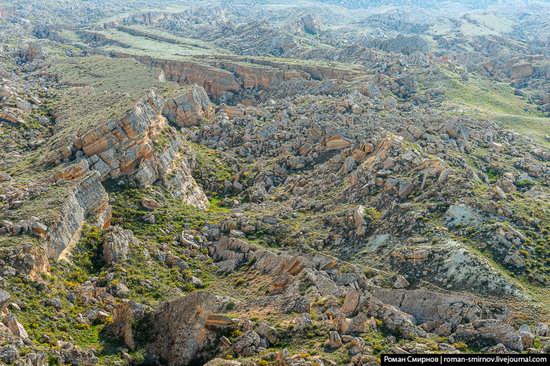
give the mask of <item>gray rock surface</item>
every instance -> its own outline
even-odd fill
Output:
[[[127,260],[130,252],[130,245],[136,245],[137,241],[133,235],[132,231],[123,229],[119,226],[113,226],[106,231],[103,243],[103,255],[107,264],[112,265]]]
[[[196,291],[178,300],[161,304],[149,320],[150,327],[146,350],[147,358],[151,360],[163,360],[169,364],[185,365],[193,361],[201,360],[206,350],[216,344],[216,340],[220,337],[215,329],[209,327],[209,316],[222,310],[222,303],[214,296],[206,292]]]

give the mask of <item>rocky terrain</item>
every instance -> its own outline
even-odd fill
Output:
[[[335,0],[286,2],[256,0],[197,2],[141,0],[111,1],[4,1],[0,8],[0,364],[28,366],[57,365],[377,365],[382,353],[550,353],[550,3],[544,2],[460,1],[456,2]]]

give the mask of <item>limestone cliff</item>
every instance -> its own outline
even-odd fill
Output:
[[[91,216],[95,217],[96,224],[101,227],[108,227],[110,223],[111,211],[108,199],[108,195],[101,183],[99,173],[95,171],[90,171],[85,160],[78,163],[83,168],[80,172],[81,176],[75,177],[75,182],[64,202],[60,210],[61,214],[55,225],[50,228],[46,236],[47,250],[49,258],[65,258],[68,253],[80,237],[80,231],[84,220]]]
[[[109,197],[101,182],[111,179],[121,179],[135,182],[140,188],[158,182],[164,185],[172,194],[181,198],[182,202],[204,209],[208,206],[208,201],[204,193],[192,177],[181,139],[162,114],[164,103],[155,93],[151,93],[137,102],[132,110],[123,118],[117,121],[112,120],[101,123],[76,138],[70,162],[55,169],[54,180],[70,186],[68,193],[62,204],[60,217],[48,230],[45,236],[49,258],[65,258],[79,238],[81,228],[85,220],[94,217],[93,223],[102,228],[110,226],[111,209],[109,203]],[[190,102],[190,108],[194,108],[195,103]]]
[[[312,63],[292,63],[254,58],[242,58],[226,56],[221,56],[204,59],[174,60],[161,59],[148,56],[140,56],[119,52],[111,52],[109,55],[120,58],[134,58],[140,62],[151,67],[157,67],[162,69],[167,80],[175,81],[180,84],[195,84],[203,87],[211,97],[218,99],[225,93],[237,93],[244,89],[257,89],[270,90],[280,82],[297,79],[314,80],[336,79],[349,80],[360,74],[358,70]]]

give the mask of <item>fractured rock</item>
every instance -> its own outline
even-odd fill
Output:
[[[332,150],[336,150],[345,148],[351,145],[351,143],[347,140],[340,136],[331,136],[333,137],[329,137],[326,141],[326,149],[327,151]]]
[[[16,317],[14,316],[16,315],[10,314],[12,315],[8,315],[3,321],[3,323],[13,334],[13,335],[17,336],[21,338],[28,338],[28,334],[22,325],[18,322]]]
[[[20,356],[16,347],[12,345],[9,345],[4,347],[0,348],[0,360],[6,364],[11,364],[15,362],[15,360]]]
[[[119,226],[113,226],[106,232],[103,244],[103,254],[105,261],[109,264],[125,261],[128,257],[130,249],[130,244],[136,244],[137,242],[132,232],[133,231],[123,229]]]
[[[461,340],[477,347],[483,347],[492,346],[501,343],[509,349],[521,352],[524,348],[521,335],[511,325],[492,319],[490,320],[478,320],[465,325],[460,325],[454,335],[456,339]]]
[[[214,108],[204,88],[203,88],[194,84],[189,91],[167,102],[162,111],[163,115],[167,118],[169,122],[178,127],[185,127],[196,126],[204,119],[212,117]]]
[[[254,331],[252,330],[247,332],[243,335],[238,338],[233,345],[233,348],[237,354],[244,356],[244,357],[253,355],[256,351],[256,349],[260,343],[260,336]]]
[[[132,351],[136,346],[135,336],[137,331],[132,327],[144,317],[145,312],[144,305],[129,301],[126,301],[119,304],[113,311],[113,323],[107,327],[108,333],[117,338],[121,338],[124,342]]]
[[[360,293],[356,291],[351,291],[346,294],[346,295],[340,311],[347,316],[349,316],[355,313],[360,301]]]
[[[535,336],[534,335],[531,331],[528,325],[524,324],[518,330],[519,333],[521,337],[524,349],[527,349],[532,347]]]
[[[155,312],[148,317],[147,343],[145,347],[147,360],[161,359],[171,365],[185,365],[197,360],[203,359],[205,351],[214,344],[220,336],[215,328],[206,327],[208,315],[219,312],[223,309],[223,304],[218,298],[208,292],[196,291],[184,297],[170,302],[165,302],[160,305]]]
[[[328,342],[328,346],[334,349],[340,348],[343,344],[342,340],[338,332],[334,331],[330,331],[329,336]]]
[[[393,283],[393,287],[397,289],[400,289],[408,287],[411,284],[401,275],[397,275],[395,280]]]

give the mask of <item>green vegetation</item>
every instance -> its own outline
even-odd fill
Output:
[[[126,189],[110,193],[114,196],[113,213],[113,223],[133,231],[140,243],[139,248],[134,248],[128,264],[123,272],[117,272],[116,280],[126,283],[131,291],[130,298],[143,302],[153,304],[158,301],[179,296],[195,288],[189,281],[195,271],[206,287],[213,279],[211,272],[211,261],[189,256],[185,249],[176,242],[177,238],[183,231],[191,233],[200,231],[205,223],[216,223],[222,219],[227,210],[220,207],[217,200],[211,200],[209,209],[204,211],[185,204],[175,197],[163,197],[158,194],[162,191],[151,189]],[[155,258],[159,250],[166,251],[167,248],[173,256],[184,261],[190,270],[178,268],[177,264],[167,266]],[[150,212],[142,206],[141,201],[146,197],[154,197],[160,202],[161,206],[153,212],[155,219],[155,223],[148,223],[143,220]],[[147,266],[142,265],[149,262]]]
[[[103,246],[104,233],[97,227],[85,224],[81,233],[81,238],[70,257],[70,262],[60,261],[52,266],[50,275],[45,276],[43,282],[34,282],[24,276],[12,277],[8,285],[14,298],[26,306],[15,313],[34,341],[46,349],[55,347],[57,340],[70,341],[79,347],[96,349],[101,365],[107,365],[119,359],[121,346],[103,334],[111,319],[83,321],[78,316],[96,308],[115,303],[116,299],[111,296],[102,297],[105,303],[87,302],[85,297],[97,295],[86,293],[86,283],[94,279],[109,292],[123,283],[129,290],[128,298],[154,307],[161,301],[180,297],[196,288],[190,281],[193,276],[199,277],[205,287],[216,281],[211,259],[205,256],[204,249],[191,252],[177,243],[177,238],[182,231],[191,233],[200,231],[206,222],[219,222],[227,210],[220,207],[217,200],[212,200],[206,212],[184,204],[177,197],[165,196],[161,188],[137,189],[128,188],[111,191],[113,199],[113,224],[118,224],[134,232],[140,244],[130,244],[130,254],[128,260],[110,267],[105,264],[103,257]],[[154,211],[156,223],[144,222],[144,216],[151,213],[140,204],[144,197],[155,197],[162,205]],[[49,298],[59,300],[61,307],[57,310],[46,302]],[[165,253],[166,259],[160,259],[159,251]]]
[[[450,105],[475,110],[481,113],[503,115],[534,116],[541,116],[537,113],[523,111],[526,106],[526,102],[519,97],[514,95],[513,90],[509,85],[489,80],[482,77],[473,75],[468,77],[468,81],[461,81],[458,74],[448,71],[443,71],[446,78],[444,88]]]
[[[153,89],[162,97],[174,96],[181,92],[181,87],[174,83],[158,81],[159,70],[148,68],[129,59],[117,60],[99,56],[69,58],[53,55],[47,71],[58,79],[60,85],[43,96],[46,103],[31,113],[27,122],[29,127],[36,127],[43,133],[48,133],[48,129],[40,127],[36,121],[39,115],[49,116],[55,115],[55,133],[49,141],[34,150],[27,150],[25,141],[14,141],[22,144],[20,150],[24,153],[14,158],[1,159],[0,169],[11,175],[19,187],[35,188],[39,186],[45,189],[30,200],[25,200],[22,206],[10,212],[6,218],[15,222],[33,216],[38,216],[46,225],[56,220],[61,214],[60,210],[66,197],[70,194],[71,183],[53,184],[43,185],[52,178],[50,162],[62,157],[62,152],[79,136],[96,126],[107,121],[121,119],[131,111],[137,101],[146,96]],[[0,245],[9,245],[10,237],[2,236]]]
[[[419,84],[418,91],[425,91],[431,88],[441,89],[445,95],[443,106],[454,116],[466,116],[483,120],[492,120],[504,127],[515,131],[523,135],[531,137],[540,144],[549,147],[550,143],[544,138],[550,134],[550,119],[545,117],[543,113],[538,111],[535,105],[528,102],[526,98],[514,94],[514,90],[509,84],[493,80],[479,74],[469,73],[466,81],[461,79],[461,70],[452,65],[440,65],[437,73],[429,73],[423,70],[415,70]]]
[[[512,20],[508,18],[489,13],[468,14],[468,17],[463,20],[460,27],[460,31],[464,36],[471,37],[487,35],[499,35],[503,33],[511,32],[516,23]]]
[[[196,159],[197,165],[193,172],[195,178],[202,186],[214,191],[216,187],[218,192],[223,190],[224,184],[227,181],[232,182],[234,179],[235,172],[222,160],[220,152],[218,151],[196,143],[188,142],[187,144],[190,148]]]
[[[187,56],[228,54],[228,52],[215,47],[204,42],[196,42],[198,41],[183,38],[166,36],[166,34],[150,33],[144,30],[134,33],[140,35],[133,35],[122,30],[110,29],[99,32],[109,40],[115,41],[113,44],[105,46],[104,50],[111,51],[115,51],[137,55],[143,55],[173,59],[183,59]],[[121,44],[126,45],[124,47],[119,44]]]
[[[514,95],[514,90],[507,84],[487,79],[481,76],[470,75],[467,82],[461,81],[458,74],[448,71],[444,71],[445,79],[443,87],[445,89],[447,105],[452,108],[452,113],[462,113],[482,119],[493,119],[505,127],[534,138],[540,143],[550,146],[544,137],[550,134],[550,119],[546,118],[532,106],[519,96]]]
[[[143,10],[136,0],[122,9],[115,4],[85,12],[80,5],[54,0],[47,5],[67,16],[89,14],[78,27],[65,19],[57,34],[38,40],[30,34],[34,27],[9,25],[27,34],[20,40],[9,34],[6,49],[11,52],[31,41],[44,45],[47,57],[36,64],[10,65],[4,75],[24,84],[18,98],[32,100],[38,107],[22,105],[24,121],[19,127],[0,127],[1,142],[8,157],[0,159],[0,170],[13,176],[0,185],[2,218],[16,223],[34,216],[48,226],[49,236],[59,222],[76,182],[54,182],[55,174],[81,154],[79,137],[96,127],[114,128],[109,122],[124,120],[152,90],[162,98],[172,98],[189,87],[159,80],[161,69],[149,67],[151,58],[192,62],[205,74],[205,87],[218,101],[247,105],[244,116],[218,125],[203,120],[200,127],[150,129],[157,157],[180,141],[171,169],[189,159],[193,176],[210,197],[209,208],[201,211],[159,184],[144,188],[128,178],[126,164],[121,163],[121,181],[104,181],[112,205],[112,224],[131,231],[127,257],[107,264],[103,247],[111,234],[89,223],[81,227],[81,236],[72,253],[59,262],[51,260],[51,272],[35,275],[7,273],[4,282],[16,304],[9,307],[29,333],[33,347],[48,352],[51,364],[57,364],[53,352],[68,341],[83,349],[94,349],[101,365],[125,364],[125,345],[107,337],[114,309],[125,298],[155,309],[161,301],[172,301],[200,288],[230,299],[225,304],[226,316],[248,320],[224,333],[233,342],[261,320],[275,327],[280,336],[271,348],[251,357],[242,357],[228,348],[221,357],[254,360],[259,366],[273,365],[273,353],[287,349],[306,364],[319,356],[336,364],[352,363],[347,334],[343,346],[333,350],[326,343],[330,331],[343,325],[336,311],[344,302],[343,294],[356,280],[364,290],[373,285],[393,289],[396,274],[391,269],[407,275],[412,285],[407,288],[432,288],[424,280],[448,290],[469,290],[480,295],[507,292],[509,284],[523,295],[513,312],[514,321],[542,319],[550,308],[550,204],[548,203],[545,156],[533,153],[523,168],[522,151],[537,147],[519,138],[507,144],[488,143],[475,121],[493,121],[549,146],[550,120],[538,110],[549,101],[539,94],[546,88],[546,79],[541,84],[539,69],[528,79],[513,84],[522,90],[474,72],[466,73],[453,62],[439,62],[437,58],[449,52],[449,60],[472,49],[474,37],[512,32],[517,23],[486,11],[435,21],[430,40],[434,56],[423,69],[384,51],[353,47],[365,36],[387,33],[367,26],[356,33],[353,27],[369,22],[370,10],[347,15],[356,22],[321,22],[324,29],[319,36],[295,29],[307,2],[265,5],[278,12],[271,22],[285,28],[265,45],[231,43],[236,39],[231,27],[244,25],[246,39],[254,23],[241,11],[229,14],[225,25],[211,29],[229,36],[213,43],[176,36],[167,30],[188,24],[190,34],[204,28],[211,3],[195,12],[174,17],[105,23]],[[256,259],[233,253],[240,266],[221,275],[205,244],[219,227],[255,247],[269,247],[275,252],[294,255],[330,250],[338,263],[316,257],[295,278],[286,273],[301,268],[300,260],[286,257],[283,264],[256,252]],[[361,352],[372,362],[394,348],[439,353],[453,338],[432,335],[419,339],[371,318],[367,331],[353,335],[365,340],[365,349]],[[471,133],[464,144],[438,127],[457,116],[469,119],[465,123]],[[252,136],[243,146],[233,146],[234,139],[217,150],[199,144],[213,141],[208,136]],[[460,203],[473,208],[465,211],[460,225],[445,227],[448,206]],[[327,151],[327,138],[334,133],[355,140],[349,148]],[[223,93],[224,86],[251,85],[277,79],[270,91],[257,87],[233,94]],[[0,237],[0,248],[24,243],[45,244],[28,235]],[[391,16],[381,26],[402,27],[401,13],[385,10],[374,15]],[[366,159],[349,155],[359,145],[367,142],[376,146]],[[375,315],[377,305],[363,298],[357,311]],[[175,12],[188,8],[152,0],[151,4]],[[391,92],[401,95],[395,107],[379,110],[379,103],[389,104]],[[463,279],[461,262],[480,277]],[[407,91],[418,83],[418,91],[427,93],[408,98]],[[133,353],[133,364],[143,362],[143,349]],[[364,222],[355,216],[358,205],[365,206]],[[474,352],[466,343],[453,343],[462,352]],[[364,287],[354,274],[363,272],[369,279]],[[510,60],[526,56],[516,52],[511,41]],[[423,136],[411,142],[393,134]],[[270,54],[298,55],[295,59],[265,56]],[[369,83],[379,86],[381,98],[375,96]],[[289,9],[301,11],[291,18],[282,15]],[[391,136],[395,145],[382,144],[384,136]],[[515,299],[487,299],[495,305]],[[313,322],[299,322],[307,310]],[[279,265],[267,274],[258,267]],[[281,297],[273,294],[292,281]],[[168,178],[179,177],[177,168],[168,172]],[[331,11],[345,13],[344,7],[330,7]],[[288,80],[306,71],[303,80]],[[292,296],[308,296],[307,304]],[[182,68],[180,83],[189,71]],[[541,307],[540,315],[527,313]],[[534,177],[521,179],[528,170]],[[495,55],[498,66],[504,54]],[[331,40],[335,30],[343,33]]]
[[[160,191],[153,188],[140,189],[130,188],[121,190],[113,190],[111,193],[114,199],[113,208],[113,224],[119,224],[128,229],[132,230],[136,236],[146,239],[153,239],[159,242],[171,242],[183,229],[196,231],[201,229],[203,225],[207,222],[215,223],[220,221],[228,210],[219,206],[217,200],[211,200],[209,209],[205,211],[183,203],[179,197],[159,196]],[[154,211],[155,223],[144,225],[142,218],[150,212],[141,205],[141,201],[148,196],[155,197],[162,205]]]
[[[95,350],[99,356],[101,365],[107,365],[120,358],[120,344],[104,337],[103,330],[110,322],[109,318],[103,319],[93,318],[89,320],[80,315],[92,312],[99,307],[103,307],[110,301],[107,297],[99,303],[86,302],[86,291],[80,286],[97,274],[101,264],[101,260],[97,253],[100,248],[101,234],[97,228],[86,226],[83,231],[82,241],[77,245],[73,262],[60,262],[53,264],[49,275],[45,275],[42,281],[34,281],[24,276],[11,277],[8,285],[15,301],[24,304],[15,314],[37,346],[47,352],[58,347],[57,341],[69,341],[82,348]],[[56,360],[55,356],[49,354],[50,359]]]

